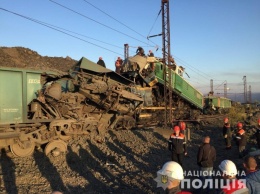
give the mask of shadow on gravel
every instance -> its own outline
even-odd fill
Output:
[[[15,165],[11,158],[7,156],[5,150],[3,149],[1,149],[1,169],[2,173],[1,173],[3,176],[3,183],[1,183],[2,180],[0,180],[0,186],[4,183],[5,191],[4,193],[11,194],[17,194],[18,192],[16,185],[15,169]],[[0,192],[2,193],[1,188],[0,188]]]
[[[61,191],[65,193],[67,190],[63,183],[63,182],[56,168],[51,162],[49,158],[42,152],[35,150],[33,156],[35,160],[36,165],[37,165],[40,172],[41,172],[42,176],[46,178],[50,184],[51,189],[54,191]]]
[[[142,140],[142,141],[147,142],[148,141],[145,137],[145,136],[140,133],[140,129],[135,129],[131,131],[134,133],[132,134],[134,134]]]
[[[78,186],[76,187],[68,186],[71,194],[72,193],[82,194],[85,193],[93,194],[104,193],[109,193],[110,189],[106,184],[99,179],[97,178],[98,174],[101,174],[100,170],[101,170],[100,164],[94,159],[88,151],[84,149],[80,146],[79,153],[79,155],[72,151],[71,147],[68,147],[68,152],[66,156],[67,163],[70,168],[88,181],[88,185],[85,187]],[[115,178],[111,178],[112,181]],[[90,191],[96,191],[94,192],[88,192]]]

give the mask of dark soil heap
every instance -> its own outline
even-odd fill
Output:
[[[66,58],[60,57],[54,57],[42,56],[38,54],[38,53],[27,48],[19,47],[0,47],[0,66],[7,67],[26,68],[30,69],[45,70],[52,69],[60,71],[65,71],[69,70],[69,68],[77,62],[77,61],[73,59],[68,56]]]

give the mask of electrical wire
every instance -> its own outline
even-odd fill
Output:
[[[52,25],[48,25],[48,24],[32,18],[16,13],[0,7],[1,10],[11,13],[18,16],[26,19],[39,24],[54,30],[67,35],[82,41],[90,44],[103,49],[116,54],[122,56],[124,55],[121,54],[106,48],[98,45],[96,44],[83,39],[76,36],[68,33],[57,28],[56,28]]]
[[[135,40],[143,43],[147,45],[149,45],[149,44],[145,42],[133,37],[134,36],[127,35],[127,34],[113,28],[107,25],[97,21],[87,16],[65,6],[52,0],[49,0],[49,1],[62,7],[68,10],[81,16],[90,20],[103,26],[112,30],[128,37]]]
[[[117,22],[125,27],[139,35],[144,38],[147,38],[141,34],[137,31],[131,28],[122,22],[110,15],[96,6],[92,4],[86,0],[82,0],[87,3],[104,14]],[[154,42],[150,41],[151,42],[155,44],[156,45]]]
[[[156,22],[161,12],[161,8],[159,12],[160,13],[158,13],[156,18],[147,36],[148,37],[149,37],[152,30],[153,29]]]

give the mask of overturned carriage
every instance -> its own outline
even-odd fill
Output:
[[[164,102],[164,71],[169,72],[171,77],[171,82],[169,86],[173,92],[172,93],[173,115],[172,115],[175,120],[195,120],[202,112],[204,104],[203,94],[193,87],[188,81],[183,78],[183,68],[174,64],[170,71],[168,71],[168,66],[163,63],[162,59],[158,58],[137,55],[132,57],[127,58],[124,62],[121,69],[121,74],[128,79],[132,80],[136,85],[136,93],[138,93],[143,97],[144,101],[139,117],[139,122],[145,123],[149,120],[155,122],[163,122],[165,118],[163,113],[168,105]]]
[[[43,146],[46,154],[56,151],[66,151],[67,147],[66,141],[75,135],[83,135],[96,134],[100,136],[109,129],[120,128],[130,129],[136,125],[135,118],[138,113],[143,101],[142,97],[132,92],[135,86],[132,82],[110,70],[99,66],[83,57],[67,74],[59,74],[47,72],[18,69],[1,68],[0,71],[0,114],[0,147],[8,149],[16,156],[22,157],[31,155],[36,147]]]

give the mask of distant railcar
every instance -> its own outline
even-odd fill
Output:
[[[206,96],[208,97],[204,97],[204,109],[205,113],[213,112],[217,112],[220,113],[224,110],[227,110],[232,107],[232,104],[231,99],[217,96]]]

